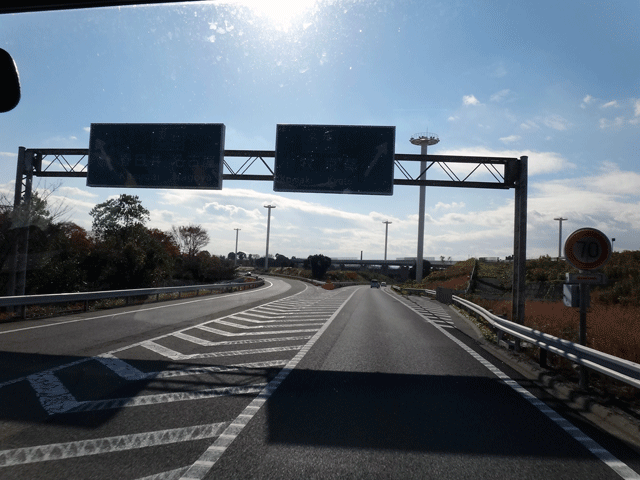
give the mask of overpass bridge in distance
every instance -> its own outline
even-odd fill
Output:
[[[339,266],[356,265],[362,267],[369,266],[373,266],[381,268],[385,266],[404,267],[408,267],[410,268],[414,266],[416,261],[415,259],[378,260],[341,259],[337,258],[338,259],[332,259],[332,266],[341,267]],[[455,264],[457,262],[453,261],[430,260],[424,259],[429,261],[433,269],[445,269]],[[297,264],[302,264],[307,259],[299,258],[290,260]]]

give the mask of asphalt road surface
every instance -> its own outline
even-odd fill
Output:
[[[636,451],[580,418],[477,346],[463,322],[450,308],[423,298],[419,304],[382,288],[350,287],[329,291],[295,281],[270,279],[267,287],[258,290],[147,305],[43,321],[0,324],[0,478],[121,479],[316,478],[492,478],[599,479],[640,478],[640,460]]]

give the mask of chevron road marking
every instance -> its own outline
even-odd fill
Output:
[[[67,459],[113,452],[130,450],[217,437],[220,431],[227,426],[228,422],[211,424],[126,435],[71,442],[53,444],[0,451],[0,467],[14,466],[46,461]]]

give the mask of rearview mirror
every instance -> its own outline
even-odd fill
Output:
[[[9,53],[0,48],[0,112],[7,112],[16,107],[20,100],[21,95],[20,90],[20,85],[18,71],[15,62]]]

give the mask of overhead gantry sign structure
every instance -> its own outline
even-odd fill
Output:
[[[87,178],[87,186],[134,188],[222,189],[223,181],[272,181],[275,191],[379,195],[393,195],[394,185],[494,189],[515,189],[514,234],[513,320],[521,324],[524,318],[524,293],[526,245],[528,157],[513,158],[493,157],[402,154],[395,153],[395,127],[383,126],[295,125],[276,125],[276,150],[224,150],[225,124],[92,124],[89,149],[75,149],[19,148],[16,176],[14,210],[30,204],[33,177]],[[27,262],[28,226],[22,227],[13,250],[10,265],[12,272],[9,295],[24,295]],[[418,175],[411,175],[405,162],[422,162]],[[397,168],[402,178],[393,177]]]

